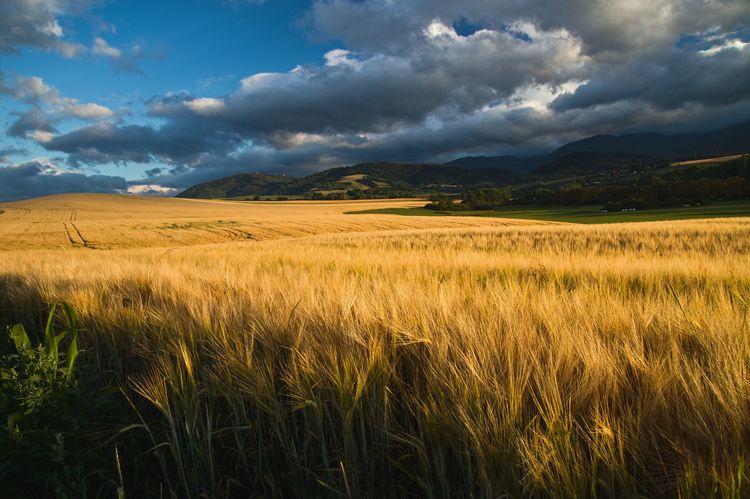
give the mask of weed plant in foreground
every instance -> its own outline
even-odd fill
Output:
[[[378,234],[346,234],[173,249],[4,252],[0,280],[0,307],[4,324],[24,323],[28,330],[43,330],[48,306],[63,299],[77,311],[81,328],[76,374],[86,398],[106,402],[111,418],[97,426],[100,444],[87,462],[86,496],[120,492],[129,497],[618,497],[630,496],[744,497],[749,487],[746,465],[750,446],[750,345],[748,321],[750,290],[750,222],[741,219],[597,226],[542,226],[402,231]],[[0,481],[25,480],[5,464],[0,466]]]

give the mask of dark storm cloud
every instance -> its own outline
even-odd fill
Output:
[[[559,110],[589,107],[624,100],[644,101],[664,109],[674,109],[693,103],[708,105],[722,105],[740,102],[750,97],[750,50],[736,48],[731,45],[721,48],[720,44],[712,53],[709,49],[694,51],[673,49],[665,53],[602,69],[601,73],[594,75],[588,83],[579,87],[574,93],[561,96],[553,103],[553,108]]]
[[[206,153],[213,153],[217,154],[229,152],[237,145],[239,138],[219,130],[207,129],[203,125],[183,126],[177,123],[169,124],[157,129],[148,126],[134,125],[118,125],[111,123],[97,123],[57,136],[40,144],[48,150],[67,153],[71,164],[90,164],[110,162],[125,162],[148,163],[158,158],[170,161],[180,161],[189,162],[199,155]]]
[[[426,24],[436,19],[451,23],[462,20],[497,29],[521,21],[532,22],[543,30],[564,29],[581,39],[585,53],[607,57],[619,54],[656,50],[672,45],[678,35],[704,31],[718,27],[730,30],[738,26],[750,26],[750,8],[745,0],[706,1],[702,0],[615,0],[606,2],[587,0],[472,0],[413,0],[402,2],[393,2],[382,0],[322,0],[315,2],[306,19],[311,27],[326,36],[344,41],[352,50],[377,52],[406,50],[418,37],[414,35]]]
[[[38,162],[33,161],[16,166],[0,167],[0,201],[11,201],[44,195],[74,192],[98,192],[109,193],[124,192],[128,189],[125,178],[101,175],[94,175],[88,176],[80,173],[58,172],[51,168]]]
[[[465,114],[511,94],[530,80],[557,85],[582,74],[576,42],[561,32],[541,34],[536,44],[521,42],[512,33],[483,31],[468,37],[461,37],[452,32],[436,32],[425,42],[429,50],[416,50],[403,58],[380,55],[361,60],[342,50],[327,54],[327,66],[299,68],[287,73],[262,74],[246,78],[238,91],[221,99],[192,99],[184,94],[150,102],[154,114],[175,120],[204,120],[251,136],[258,135],[273,138],[277,133],[314,133],[381,132],[424,121],[431,114],[442,112],[448,115]]]
[[[38,131],[49,132],[53,132],[54,128],[51,123],[46,113],[37,107],[33,107],[28,111],[21,114],[12,124],[7,131],[7,134],[12,137],[24,138],[28,132]]]

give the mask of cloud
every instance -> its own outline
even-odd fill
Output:
[[[122,56],[122,50],[109,46],[107,42],[103,38],[96,37],[92,49],[92,53],[96,55],[100,55],[111,58],[118,59]]]
[[[163,169],[158,167],[154,167],[156,168],[149,169],[144,172],[145,173],[147,177],[152,177],[161,174],[163,171]]]
[[[28,154],[27,150],[19,148],[5,148],[0,150],[0,163],[7,163],[11,156],[24,154]]]
[[[718,27],[726,31],[740,25],[750,25],[750,8],[745,0],[727,0],[719,2],[699,0],[616,0],[605,2],[586,0],[467,0],[456,2],[452,0],[412,0],[408,2],[393,2],[386,0],[317,0],[306,17],[308,25],[319,33],[329,38],[342,40],[351,50],[381,53],[406,51],[418,38],[415,34],[436,19],[445,24],[463,21],[497,29],[519,22],[531,23],[543,30],[565,29],[581,41],[584,52],[588,55],[617,58],[641,52],[657,51],[672,45],[680,34],[692,33]]]
[[[127,192],[131,194],[162,196],[172,196],[177,194],[181,191],[175,188],[167,187],[155,184],[132,184],[127,187]]]
[[[46,113],[37,107],[33,108],[19,116],[7,131],[7,134],[12,137],[22,138],[26,137],[29,132],[39,131],[46,132],[54,132],[55,130],[50,121]]]
[[[203,115],[208,115],[218,113],[224,110],[226,106],[223,100],[212,98],[198,98],[186,101],[185,104],[189,109],[198,114]]]
[[[16,52],[22,47],[26,46],[44,50],[55,51],[68,58],[75,57],[85,50],[84,46],[64,40],[65,34],[60,22],[61,17],[80,14],[93,2],[88,0],[3,0],[0,4],[0,53]]]
[[[105,106],[93,103],[82,103],[76,99],[62,96],[56,88],[48,86],[40,77],[34,76],[30,77],[18,76],[15,80],[15,85],[11,87],[3,84],[0,78],[0,94],[6,93],[25,103],[36,105],[44,104],[50,107],[51,112],[62,118],[73,117],[84,119],[94,119],[105,118],[114,116],[114,112]]]
[[[663,109],[676,109],[691,104],[712,105],[738,103],[750,98],[750,44],[743,46],[738,44],[726,49],[727,45],[707,56],[705,50],[697,51],[673,48],[665,52],[631,60],[621,64],[603,66],[589,81],[572,92],[561,96],[553,104],[554,109],[590,108],[598,105],[620,101],[642,101]]]
[[[47,142],[55,131],[54,124],[69,118],[77,118],[90,121],[115,117],[115,113],[107,107],[94,103],[82,103],[76,99],[62,96],[56,88],[49,86],[40,78],[35,76],[31,77],[17,76],[13,87],[5,84],[0,74],[0,94],[8,94],[25,103],[33,105],[31,109],[19,115],[7,131],[8,136],[23,138],[28,137]]]
[[[130,44],[126,49],[122,49],[111,46],[107,41],[100,37],[96,37],[91,48],[92,54],[110,59],[114,66],[115,70],[127,73],[142,74],[143,72],[139,66],[141,60],[149,58],[158,58],[162,57],[162,53],[147,50],[143,43],[138,42]]]
[[[87,175],[79,173],[63,172],[53,167],[45,161],[39,160],[6,167],[0,167],[0,201],[12,201],[44,195],[80,192],[122,193],[127,191],[128,185],[124,178],[115,176],[97,175]]]
[[[202,123],[190,124],[172,123],[157,129],[142,125],[119,125],[103,122],[77,128],[65,134],[59,135],[40,145],[49,150],[67,153],[70,163],[75,165],[120,162],[148,163],[158,160],[169,162],[193,163],[203,154],[228,154],[238,145],[240,138],[219,130],[209,128]]]
[[[448,116],[473,112],[496,101],[504,99],[531,82],[559,86],[584,74],[585,63],[576,40],[563,30],[545,32],[535,31],[536,43],[524,42],[512,33],[505,31],[481,30],[469,36],[460,36],[450,27],[433,23],[422,32],[423,43],[407,54],[399,56],[378,54],[363,58],[342,49],[325,53],[323,66],[296,67],[285,73],[260,73],[244,78],[238,91],[220,98],[195,98],[191,96],[171,96],[150,101],[151,112],[156,116],[176,121],[204,120],[222,129],[273,142],[280,136],[298,133],[311,135],[320,134],[382,132],[423,122],[433,115]]]

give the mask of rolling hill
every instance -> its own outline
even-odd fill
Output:
[[[189,198],[219,198],[274,193],[296,183],[297,178],[259,173],[245,173],[219,179],[196,185],[179,194],[178,197]]]
[[[203,198],[207,199],[249,196],[323,196],[348,192],[367,192],[368,197],[392,197],[396,195],[411,196],[429,192],[458,191],[468,188],[497,185],[506,182],[515,176],[512,172],[499,169],[468,169],[443,165],[415,164],[400,164],[376,162],[329,169],[304,177],[297,178],[260,174],[242,174],[195,185],[177,196],[185,198]]]

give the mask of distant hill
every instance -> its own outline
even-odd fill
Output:
[[[737,154],[750,152],[750,121],[707,133],[693,134],[669,135],[653,133],[644,133],[619,135],[597,135],[564,145],[548,155],[533,157],[499,156],[470,156],[459,158],[446,164],[470,168],[501,168],[521,173],[537,170],[573,153],[598,153],[603,160],[607,155],[617,159],[625,155],[664,160],[685,160]]]
[[[502,184],[516,176],[511,172],[500,169],[468,169],[444,165],[380,163],[364,163],[352,166],[329,169],[308,176],[296,178],[261,174],[242,174],[195,185],[177,196],[187,198],[218,198],[252,196],[283,196],[287,195],[311,197],[329,196],[349,192],[359,192],[368,197],[387,197],[399,195],[413,195],[429,192],[447,192],[460,191],[464,189]]]
[[[469,169],[501,169],[511,171],[517,173],[525,173],[534,169],[537,165],[538,158],[530,158],[505,155],[501,156],[472,156],[462,157],[445,164]]]
[[[750,122],[740,124],[715,131],[699,134],[667,135],[652,133],[628,134],[619,136],[609,135],[599,135],[564,145],[550,155],[555,158],[564,156],[571,153],[585,151],[606,154],[627,154],[654,157],[673,160],[695,159],[703,157],[720,156],[750,152]]]
[[[535,175],[552,175],[571,174],[590,173],[628,169],[637,170],[646,165],[651,165],[659,160],[651,157],[628,154],[614,154],[583,151],[579,152],[573,152],[552,160],[531,172]]]
[[[290,185],[295,183],[297,179],[289,177],[257,173],[246,173],[223,178],[192,186],[177,196],[184,198],[214,198],[235,197],[279,192]]]

